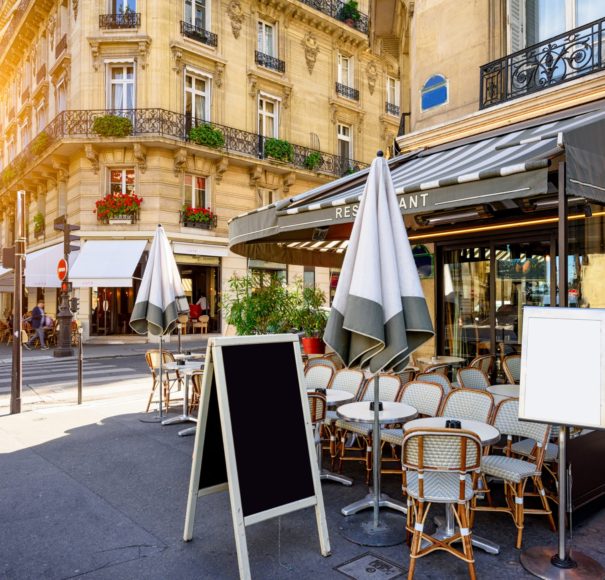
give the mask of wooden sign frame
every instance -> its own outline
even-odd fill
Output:
[[[246,526],[314,506],[322,556],[330,556],[330,548],[328,531],[308,401],[298,337],[292,334],[211,338],[208,342],[203,383],[201,392],[187,504],[183,540],[188,541],[192,540],[197,498],[223,491],[229,491],[240,577],[245,580],[251,578],[246,538]],[[283,344],[287,352],[290,343],[296,367],[295,374],[305,430],[304,436],[299,433],[299,444],[305,439],[308,452],[308,462],[296,457],[297,467],[308,465],[310,473],[304,474],[307,484],[304,490],[311,493],[304,497],[252,513],[246,514],[246,510],[250,511],[250,497],[254,495],[254,490],[242,490],[238,471],[237,450],[238,442],[234,441],[234,430],[233,417],[237,421],[237,414],[230,409],[229,388],[225,360],[229,347],[266,346]],[[271,358],[259,360],[257,364],[262,367],[263,362],[268,365],[266,372],[271,372]],[[204,473],[204,461],[214,461],[212,468]],[[262,445],[257,453],[270,452],[269,445]],[[247,389],[254,389],[256,385],[254,380],[250,380]],[[252,379],[254,370],[250,368],[247,372]],[[221,423],[219,436],[217,421]],[[247,413],[253,413],[254,409],[247,409]],[[287,380],[283,387],[288,388]],[[212,441],[213,437],[221,441]],[[278,469],[285,469],[281,464]]]

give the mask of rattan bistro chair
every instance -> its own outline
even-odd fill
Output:
[[[473,389],[464,389],[460,388],[454,390],[447,395],[439,412],[439,416],[460,420],[474,420],[489,423],[492,414],[494,401],[490,392]]]
[[[518,420],[518,399],[506,399],[499,404],[496,410],[493,424],[502,434],[507,435],[506,455],[488,455],[483,457],[481,467],[484,493],[489,496],[490,492],[485,480],[487,475],[504,481],[506,505],[498,507],[476,505],[477,499],[473,501],[473,513],[479,511],[499,511],[509,513],[512,517],[517,528],[516,548],[521,549],[525,514],[539,514],[547,516],[552,530],[557,531],[541,477],[541,473],[544,457],[544,451],[549,437],[550,425],[523,421]],[[525,460],[512,457],[511,449],[513,436],[528,438],[536,441],[535,455],[529,457]],[[542,509],[526,509],[524,505],[525,490],[528,480],[532,480],[542,504]]]
[[[441,385],[443,389],[444,395],[447,396],[453,388],[451,383],[447,376],[441,373],[435,372],[430,373],[426,372],[417,375],[415,379],[417,381],[430,383],[437,384]]]
[[[366,471],[366,484],[370,481],[372,466],[372,431],[373,425],[369,423],[363,423],[351,422],[340,419],[334,424],[338,430],[339,444],[339,470],[340,472],[344,461],[357,461],[365,459]],[[401,390],[401,384],[397,376],[389,373],[379,373],[379,400],[385,402],[395,402],[400,400]],[[374,400],[374,387],[375,377],[372,377],[366,384],[362,394],[360,400],[370,402]],[[346,445],[349,438],[358,440],[358,444]],[[356,453],[361,452],[361,456]]]
[[[319,364],[320,365],[329,366],[333,368],[334,372],[338,370],[335,362],[331,358],[323,357],[315,357],[307,360],[305,367],[305,372],[310,368]]]
[[[406,527],[408,534],[412,534],[408,580],[414,577],[417,560],[437,550],[443,550],[468,563],[470,579],[476,579],[471,536],[469,507],[481,460],[481,442],[477,435],[469,431],[454,429],[412,429],[404,434],[402,450],[402,488],[408,499],[407,523]],[[424,526],[432,503],[449,504],[447,508],[452,510],[460,530],[450,538],[439,540],[424,532]],[[462,550],[457,549],[452,545],[460,540],[462,544]],[[423,539],[429,544],[422,548]]]
[[[508,381],[512,384],[519,384],[520,380],[521,354],[512,354],[504,357],[502,361],[502,367],[506,377]]]
[[[198,411],[201,394],[203,380],[204,374],[204,370],[199,370],[201,371],[196,371],[191,374],[191,385],[192,389],[191,394],[191,398],[188,404],[188,414],[191,415]]]
[[[482,369],[471,367],[462,368],[457,370],[457,381],[461,388],[471,389],[486,390],[490,385],[489,379]]]
[[[316,389],[322,389],[329,388],[335,371],[334,370],[333,366],[322,364],[318,364],[306,369],[305,372],[306,387],[311,390]]]
[[[490,376],[493,370],[495,361],[495,357],[492,355],[482,355],[475,358],[470,362],[469,367],[477,368],[481,370],[488,376]]]
[[[447,375],[449,371],[450,365],[446,364],[434,364],[426,367],[423,371],[423,373],[439,373],[445,375]]]
[[[152,385],[146,409],[148,413],[156,389],[159,383],[159,372],[160,350],[156,349],[146,351],[145,358],[152,375]],[[170,392],[172,387],[176,385],[180,389],[182,385],[182,377],[178,371],[169,371],[164,368],[162,373],[164,385],[162,389],[164,405],[168,408],[170,404]],[[174,362],[174,357],[172,353],[167,351],[162,351],[162,357],[163,363]]]

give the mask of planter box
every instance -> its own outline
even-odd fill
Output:
[[[112,218],[108,219],[109,226],[110,225],[130,225],[134,222],[132,216],[123,216],[125,217],[120,217]]]
[[[207,222],[203,222],[183,221],[182,224],[183,226],[188,227],[208,230],[216,228],[216,221],[217,223],[216,216],[211,221]]]

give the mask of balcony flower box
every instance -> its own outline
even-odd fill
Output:
[[[126,225],[134,223],[137,219],[143,198],[129,192],[130,193],[110,193],[101,199],[96,201],[96,206],[95,210],[98,222],[114,225]]]
[[[217,216],[209,208],[195,208],[190,206],[184,205],[181,211],[181,222],[183,226],[209,230],[215,228],[217,224]]]

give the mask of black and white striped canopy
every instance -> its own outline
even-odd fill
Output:
[[[391,159],[389,164],[401,214],[425,213],[546,194],[548,189],[548,168],[553,158],[565,154],[568,164],[567,193],[605,202],[605,137],[600,144],[598,135],[605,135],[605,108],[597,108],[581,114],[568,113],[567,117],[484,138],[457,145],[445,146]],[[319,249],[294,245],[331,226],[354,221],[369,170],[364,170],[355,174],[235,218],[230,224],[230,244],[233,251],[252,258],[312,265],[336,265],[342,257],[322,244]],[[587,145],[584,136],[588,134],[594,136]]]

